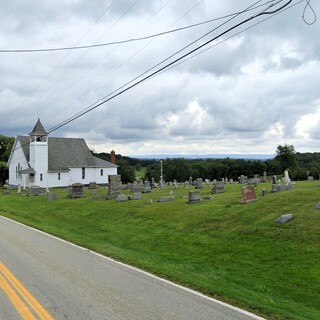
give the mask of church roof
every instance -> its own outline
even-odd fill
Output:
[[[112,163],[93,156],[86,143],[83,138],[62,138],[48,137],[48,170],[55,172],[63,171],[67,171],[71,168],[94,167],[103,168],[112,168],[118,166]],[[29,151],[30,138],[26,136],[18,136],[22,148],[28,162],[30,160]]]
[[[32,131],[30,131],[32,132],[28,134],[31,136],[43,136],[47,135],[47,133],[44,128],[41,122],[40,121],[39,117],[37,121],[37,122],[34,127]]]

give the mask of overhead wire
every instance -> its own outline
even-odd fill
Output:
[[[71,53],[73,51],[69,51],[63,56],[55,66],[51,69],[49,73],[47,73],[45,77],[34,87],[27,97],[22,100],[19,104],[19,105],[13,108],[13,111],[20,107],[23,103],[31,97],[41,86],[54,72],[63,62]],[[79,39],[76,43],[75,46],[77,46],[89,33],[92,29],[103,17],[111,8],[117,0],[113,0],[109,6],[105,9],[89,28]],[[7,123],[8,117],[4,123]],[[27,109],[27,105],[26,107],[23,109]],[[13,112],[10,114],[14,114]]]
[[[313,8],[310,4],[311,0],[305,0],[306,2],[306,4],[304,8],[302,16],[303,20],[307,25],[311,25],[315,23],[317,19],[317,17],[316,13]],[[311,11],[313,15],[313,20],[311,22],[307,21],[306,17],[305,16],[307,8],[309,8]]]
[[[54,127],[47,132],[52,133],[60,128],[92,111],[102,105],[120,95],[138,85],[171,66],[193,53],[199,50],[215,40],[220,37],[235,29],[251,20],[263,15],[270,15],[280,11],[287,6],[293,1],[291,0],[287,1],[286,3],[279,8],[271,11],[267,11],[273,6],[282,2],[282,0],[276,2],[276,4],[269,5],[266,9],[261,11],[261,12],[246,19],[229,28],[218,35],[200,45],[179,57],[162,67],[127,87],[116,93],[101,101],[97,103],[88,109],[88,107],[80,113],[62,122]],[[260,1],[256,2],[259,3]]]
[[[253,7],[255,9],[256,9],[261,7],[262,5],[257,6],[257,4],[261,2],[263,0],[259,0],[252,5],[250,6],[246,9],[238,13],[234,16],[208,32],[204,35],[198,38],[190,43],[189,44],[168,57],[147,70],[141,74],[132,79],[128,82],[118,88],[99,100],[100,101],[114,94],[118,91],[124,88],[129,85],[133,82],[162,64],[169,60],[174,56],[178,54],[195,43],[202,39],[206,36],[224,25],[232,20],[236,17],[245,12],[251,11]],[[264,4],[265,5],[271,2],[275,2],[275,0],[271,1],[269,1]],[[95,103],[86,108],[86,109],[90,109]],[[76,114],[78,114],[84,111],[84,110],[83,110]],[[282,0],[279,2],[284,1]]]
[[[296,6],[301,3],[305,1],[306,0],[299,0],[299,1],[291,5],[284,8],[280,11],[275,13],[271,16],[269,16],[256,23],[255,23],[232,35],[202,50],[189,57],[187,57],[183,60],[172,66],[164,71],[160,72],[162,73],[166,71],[170,70],[195,57],[225,42],[246,31],[251,29],[260,24],[270,19],[271,19],[282,12],[290,9],[291,8]]]
[[[52,90],[57,83],[60,83],[60,80],[64,77],[81,61],[89,51],[88,50],[82,54],[72,65],[71,67],[67,69],[62,73],[60,75],[53,84],[53,85],[48,88],[43,92],[42,93],[40,97],[41,98],[51,90]],[[117,22],[113,23],[112,28],[129,12],[136,4],[139,0],[135,0],[122,14],[116,21]],[[102,35],[98,41],[104,36]]]
[[[260,12],[259,14],[255,15],[250,18],[246,19],[223,32],[217,36],[211,39],[205,43],[192,50],[188,53],[179,58],[165,66],[152,73],[151,75],[147,76],[136,83],[116,94],[107,99],[102,101],[97,104],[93,104],[90,109],[85,109],[85,111],[81,113],[78,113],[76,117],[71,117],[65,121],[54,127],[50,129],[47,133],[48,134],[53,132],[84,115],[89,112],[95,109],[114,98],[136,86],[145,81],[153,77],[154,75],[159,74],[165,69],[169,70],[169,68],[175,63],[183,59],[187,56],[195,52],[205,46],[209,43],[243,24],[261,15],[270,15],[270,14],[274,15],[279,14],[284,11],[304,1],[305,0],[300,0],[299,2],[288,7],[292,0],[290,0],[282,6],[276,10],[268,12]],[[267,20],[266,18],[252,26],[245,29],[239,33],[243,32],[252,27]],[[267,7],[264,11],[268,10],[271,7]],[[281,1],[276,2],[280,3]],[[21,149],[23,146],[20,146]]]
[[[83,73],[83,74],[62,90],[62,92],[57,93],[54,98],[52,98],[49,102],[48,100],[44,106],[42,106],[42,111],[48,107],[48,106],[59,98],[61,98],[61,95],[68,91],[71,88],[82,79],[100,65],[108,57],[115,51],[118,46],[109,51],[98,63],[97,63],[91,68]],[[160,7],[153,13],[151,15],[144,23],[148,22],[151,19],[164,8],[173,0],[169,0]],[[63,107],[63,111],[65,111],[67,107]],[[72,104],[75,103],[76,99]],[[119,66],[117,69],[120,68]],[[89,90],[85,91],[88,92]]]
[[[139,49],[128,58],[125,61],[115,68],[108,74],[98,81],[92,86],[87,90],[79,97],[70,104],[69,105],[64,107],[63,110],[64,111],[74,104],[87,93],[91,91],[96,86],[104,81],[117,71],[129,61],[133,58],[148,46],[153,40],[151,40],[145,45]],[[189,9],[185,12],[176,20],[172,23],[169,27],[175,24],[184,17],[196,8],[199,4],[203,2],[205,0],[201,0],[196,3]],[[77,83],[84,75],[86,75],[99,65],[101,61],[97,64],[87,72],[83,74],[80,78],[73,82],[73,84]],[[169,0],[165,5],[161,7],[149,18],[146,20],[148,21],[156,14],[167,4],[172,0]],[[111,54],[114,50],[112,50],[108,55],[104,57],[104,59]],[[72,86],[70,86],[63,91],[65,92]],[[51,100],[46,106],[54,101]],[[60,97],[60,94],[55,97]],[[56,114],[55,118],[58,114]]]
[[[123,40],[113,41],[110,42],[93,44],[80,46],[75,45],[75,46],[60,47],[52,48],[25,49],[0,49],[0,53],[25,53],[48,52],[60,51],[73,50],[79,50],[83,49],[96,48],[113,45],[139,41],[145,40],[177,32],[196,27],[213,22],[237,15],[239,12],[226,15],[216,18],[192,24],[186,26],[173,29],[167,31],[159,32],[154,34],[133,38]],[[271,0],[266,3],[274,2],[276,0]]]

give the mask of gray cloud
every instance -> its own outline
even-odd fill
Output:
[[[98,151],[109,144],[123,154],[171,152],[182,153],[192,147],[195,153],[225,152],[273,153],[278,144],[285,142],[299,146],[302,150],[319,151],[314,141],[320,138],[315,121],[309,129],[305,116],[315,119],[320,116],[319,91],[320,44],[318,40],[319,30],[319,20],[312,26],[305,25],[301,16],[304,7],[302,3],[210,49],[127,92],[53,133],[57,136],[84,136]],[[181,48],[218,26],[222,21],[141,42],[80,51],[53,53],[19,54],[0,53],[0,94],[1,134],[15,135],[29,133],[39,116],[48,129],[90,106]],[[250,5],[254,1],[225,1],[221,2],[203,1],[196,6],[194,1],[115,1],[111,7],[112,1],[66,1],[44,2],[34,0],[27,3],[19,1],[2,2],[0,6],[1,29],[0,48],[56,47],[75,44],[81,39],[80,44],[112,41],[141,36],[195,23],[238,11]],[[218,29],[189,48],[194,48],[224,30]],[[239,17],[225,25],[226,29],[242,18]],[[319,3],[311,3],[315,11],[319,12]],[[260,19],[234,31],[232,35]],[[248,17],[252,12],[242,16]]]

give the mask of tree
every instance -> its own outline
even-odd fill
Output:
[[[133,167],[130,166],[126,160],[122,159],[118,160],[117,159],[116,163],[119,167],[118,168],[118,174],[121,175],[121,179],[123,183],[133,182],[135,179],[135,172],[133,168]]]
[[[0,135],[0,161],[2,161],[7,162],[9,158],[11,151],[15,138],[6,136]]]
[[[285,144],[284,146],[279,145],[276,150],[276,155],[275,160],[279,161],[279,165],[280,169],[282,172],[287,169],[294,170],[296,167],[296,153],[293,145],[289,145]]]

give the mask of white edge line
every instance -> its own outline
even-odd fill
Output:
[[[67,244],[75,247],[82,250],[92,253],[97,256],[112,262],[120,265],[124,267],[135,271],[173,286],[190,293],[215,303],[219,305],[240,313],[249,317],[256,320],[266,320],[266,319],[247,311],[216,299],[205,295],[192,289],[188,288],[165,279],[152,274],[148,272],[133,266],[118,261],[112,258],[103,255],[87,248],[82,247],[73,243],[60,238],[30,226],[24,224],[4,216],[0,215],[3,218],[10,221],[38,232]]]

